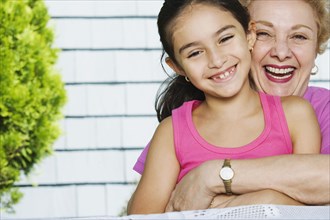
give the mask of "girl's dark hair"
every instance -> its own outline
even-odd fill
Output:
[[[248,29],[250,18],[248,11],[236,0],[165,0],[161,9],[158,15],[157,26],[158,24],[158,31],[163,49],[161,60],[162,66],[165,55],[167,55],[174,63],[178,64],[175,58],[172,40],[172,29],[176,20],[184,9],[188,6],[196,4],[206,4],[218,7],[223,10],[231,13],[242,26],[246,33],[248,33]],[[189,82],[185,80],[183,76],[175,74],[174,76],[169,76],[163,83],[158,91],[155,105],[157,116],[159,122],[172,114],[172,110],[182,105],[184,102],[192,100],[205,100],[205,96],[204,93]]]

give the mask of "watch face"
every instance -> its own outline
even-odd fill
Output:
[[[220,177],[224,180],[228,180],[232,179],[234,175],[234,171],[229,167],[223,167],[220,171]]]

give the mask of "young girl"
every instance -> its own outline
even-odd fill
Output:
[[[252,22],[249,26],[249,16],[246,10],[235,0],[166,0],[158,16],[158,30],[163,47],[168,56],[165,61],[177,74],[160,97],[158,116],[161,121],[152,138],[143,174],[135,192],[132,197],[128,206],[128,214],[147,213],[159,213],[164,212],[172,191],[183,176],[188,172],[205,161],[214,159],[247,158],[255,158],[281,154],[300,153],[319,153],[320,147],[320,132],[315,115],[310,105],[301,98],[293,97],[280,98],[256,92],[251,87],[248,78],[251,60],[250,52],[256,37]],[[232,168],[219,175],[219,181],[223,181],[228,193],[230,193],[230,181],[234,181]],[[219,171],[223,172],[222,166],[230,166],[230,160],[226,160],[226,165],[219,164]]]

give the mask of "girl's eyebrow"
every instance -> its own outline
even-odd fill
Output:
[[[196,41],[183,45],[184,46],[180,47],[179,52],[180,55],[182,52],[190,47],[192,47],[198,44],[198,41]],[[237,28],[233,25],[227,25],[221,28],[213,34],[215,35],[213,36],[217,36],[221,33],[227,30],[233,28]]]

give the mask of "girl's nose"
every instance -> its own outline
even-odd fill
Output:
[[[222,66],[227,60],[227,56],[216,51],[214,51],[210,53],[209,58],[208,67],[211,68],[218,68],[222,67]]]

